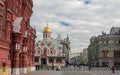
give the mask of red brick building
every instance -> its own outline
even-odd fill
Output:
[[[30,18],[33,12],[32,10],[33,4],[32,0],[0,0],[0,75],[5,75],[16,74],[26,73],[31,71],[34,70],[34,46],[36,34],[35,30],[30,26]]]

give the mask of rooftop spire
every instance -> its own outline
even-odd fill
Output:
[[[68,34],[67,33],[67,38],[69,38]]]
[[[47,23],[47,28],[48,26],[48,20],[46,21]]]
[[[43,31],[43,32],[50,33],[51,33],[51,30],[49,26],[48,25],[48,21],[47,19],[47,24]]]

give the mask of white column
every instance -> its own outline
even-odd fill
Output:
[[[20,68],[13,68],[13,70],[12,74],[20,74],[19,69]]]
[[[23,73],[27,73],[27,68],[23,68],[22,67]]]
[[[31,71],[35,71],[35,66],[33,66],[32,68],[31,66]]]

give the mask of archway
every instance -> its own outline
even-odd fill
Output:
[[[41,60],[41,64],[46,65],[47,63],[47,59],[46,58],[42,58]]]

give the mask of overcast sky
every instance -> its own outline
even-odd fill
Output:
[[[36,41],[41,40],[42,40],[42,33],[43,29],[46,25],[46,21],[48,20],[49,27],[51,28],[52,32],[52,37],[55,38],[59,33],[63,39],[64,38],[69,34],[70,39],[71,43],[71,50],[73,53],[80,52],[81,52],[83,48],[87,48],[89,44],[89,39],[93,36],[101,35],[101,31],[106,31],[108,34],[112,26],[116,27],[120,26],[120,0],[90,0],[87,5],[87,1],[85,4],[85,0],[33,0],[34,5],[33,10],[33,14],[31,18],[31,25],[34,27],[36,27],[37,36]]]

